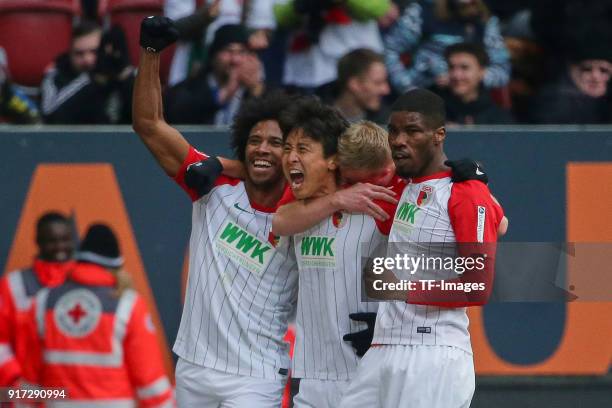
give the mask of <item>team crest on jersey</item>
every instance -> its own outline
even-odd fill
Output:
[[[339,229],[346,225],[346,221],[347,217],[343,212],[339,211],[338,211],[333,214],[332,218],[332,222],[335,227]]]
[[[54,317],[55,323],[60,332],[69,337],[85,337],[97,328],[102,314],[102,305],[98,297],[88,289],[77,289],[68,292],[59,298],[55,306],[54,311]]]
[[[433,187],[428,185],[423,185],[418,195],[417,200],[417,204],[419,207],[423,206],[427,204],[431,198],[433,194]]]
[[[277,247],[281,244],[280,243],[281,236],[276,235],[271,231],[270,230],[268,237],[268,242],[273,245],[272,246],[276,248]]]

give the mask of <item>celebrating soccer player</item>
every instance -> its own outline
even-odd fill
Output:
[[[410,256],[418,257],[423,249],[456,248],[460,255],[467,257],[484,257],[486,266],[478,275],[465,273],[456,280],[466,283],[474,283],[474,277],[488,288],[484,291],[469,294],[459,291],[448,291],[446,302],[441,302],[440,291],[397,292],[399,302],[386,302],[380,305],[377,317],[373,342],[379,346],[370,349],[361,361],[356,377],[346,391],[339,407],[400,407],[408,405],[418,408],[469,408],[475,385],[474,367],[465,307],[486,302],[490,288],[498,227],[503,217],[502,209],[494,200],[485,184],[477,181],[453,183],[450,169],[444,164],[446,159],[443,148],[446,133],[444,128],[445,112],[443,100],[431,92],[419,89],[404,94],[393,104],[389,124],[389,139],[398,175],[409,180],[401,195],[397,209],[394,213],[389,238],[390,242],[399,243]]]
[[[176,371],[178,404],[182,407],[279,407],[289,368],[288,348],[283,339],[297,296],[297,275],[295,271],[295,256],[289,249],[287,240],[277,244],[269,241],[273,213],[286,185],[281,166],[282,136],[277,117],[289,100],[281,94],[245,103],[235,119],[232,140],[235,151],[245,170],[245,181],[221,176],[222,160],[208,157],[191,147],[178,131],[168,125],[163,118],[159,75],[160,51],[177,38],[172,21],[163,17],[149,17],[143,21],[141,28],[141,59],[134,92],[134,128],[160,165],[193,199],[193,220],[189,251],[189,277],[185,302],[178,335],[173,350],[179,357]]]

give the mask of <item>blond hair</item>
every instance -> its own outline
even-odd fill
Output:
[[[338,140],[338,163],[341,168],[360,169],[365,169],[370,170],[379,169],[387,165],[391,160],[391,152],[388,140],[388,134],[386,130],[372,122],[368,121],[362,121],[351,125]]]

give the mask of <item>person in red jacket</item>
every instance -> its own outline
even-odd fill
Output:
[[[37,294],[30,311],[30,333],[33,340],[25,375],[27,382],[46,388],[59,388],[65,390],[68,406],[82,406],[127,407],[174,407],[173,389],[165,372],[155,328],[143,298],[130,288],[119,290],[118,275],[122,273],[123,259],[120,254],[118,242],[112,230],[104,224],[96,224],[89,227],[76,258],[77,262],[66,283],[56,288],[42,290]]]
[[[48,212],[41,216],[37,222],[36,231],[36,241],[38,248],[38,254],[32,266],[27,269],[11,271],[0,278],[0,387],[15,386],[22,375],[21,369],[27,350],[26,343],[27,339],[23,335],[23,324],[26,319],[32,298],[41,288],[58,286],[65,281],[68,269],[73,265],[72,257],[74,244],[69,219],[57,212]]]

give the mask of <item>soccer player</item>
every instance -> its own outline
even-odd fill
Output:
[[[401,245],[410,256],[419,256],[423,250],[442,247],[453,248],[457,242],[458,254],[465,257],[484,257],[486,266],[476,280],[486,286],[485,290],[468,294],[458,291],[449,291],[445,302],[432,302],[428,294],[421,291],[390,293],[391,298],[401,301],[381,303],[378,312],[373,343],[379,346],[369,350],[361,361],[356,377],[347,390],[339,407],[397,407],[458,408],[469,407],[475,387],[473,359],[468,329],[466,306],[484,304],[491,289],[496,237],[496,232],[503,217],[503,210],[494,200],[485,184],[475,181],[452,183],[450,170],[445,164],[443,145],[446,135],[444,126],[445,112],[443,100],[432,92],[417,89],[403,95],[394,103],[389,123],[389,139],[398,175],[409,180],[401,195],[391,226],[389,241]],[[475,276],[465,273],[456,280],[472,284]],[[442,293],[433,291],[432,296]]]
[[[289,367],[288,347],[283,338],[296,301],[298,276],[295,272],[295,256],[289,247],[288,240],[269,241],[272,215],[286,186],[281,165],[283,139],[277,116],[290,103],[285,97],[275,96],[245,103],[235,119],[232,131],[232,145],[245,170],[245,181],[220,175],[224,160],[209,158],[191,147],[181,134],[164,121],[161,105],[161,88],[159,78],[159,52],[176,39],[172,21],[163,17],[149,17],[142,22],[140,65],[135,85],[133,114],[134,128],[166,173],[182,186],[193,201],[192,231],[189,250],[189,277],[183,313],[174,351],[179,357],[176,370],[178,405],[184,407],[279,407]]]
[[[299,392],[294,399],[295,407],[336,407],[345,389],[356,370],[359,358],[355,350],[343,338],[346,333],[355,332],[365,329],[365,324],[351,320],[349,314],[375,312],[378,304],[361,302],[361,280],[357,270],[361,270],[362,246],[367,248],[365,255],[387,240],[372,217],[361,213],[336,213],[325,218],[315,226],[292,237],[299,269],[299,283],[298,306],[296,318],[296,336],[293,361],[293,377],[301,378]],[[339,189],[337,155],[338,139],[348,128],[348,124],[335,109],[324,106],[314,98],[303,98],[292,105],[281,118],[281,127],[285,136],[285,144],[283,158],[283,169],[296,199],[305,200],[330,195]],[[357,132],[378,131],[384,135],[384,131],[371,123],[354,125]]]
[[[32,300],[38,291],[46,287],[54,287],[62,284],[73,265],[72,257],[74,246],[70,220],[61,214],[56,212],[47,212],[38,219],[36,229],[36,243],[38,247],[38,254],[31,268],[9,272],[0,279],[0,386],[8,386],[15,385],[23,375],[23,366],[28,350],[27,344],[28,340],[24,334],[24,327]]]

